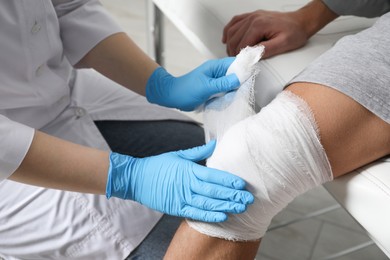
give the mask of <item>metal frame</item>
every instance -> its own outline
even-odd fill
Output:
[[[164,50],[164,19],[163,14],[159,8],[154,4],[153,0],[146,0],[146,16],[147,22],[146,20],[147,31],[146,29],[147,35],[147,52],[156,62],[162,66],[164,66],[165,61]]]

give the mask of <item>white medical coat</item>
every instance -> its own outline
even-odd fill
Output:
[[[108,15],[97,0],[13,0],[0,2],[0,199],[0,255],[8,259],[18,258],[46,257],[60,259],[78,258],[87,259],[121,259],[140,243],[161,215],[133,202],[114,199],[107,200],[102,196],[89,195],[67,192],[42,189],[5,180],[18,168],[30,146],[35,128],[53,135],[80,144],[107,150],[110,149],[94,124],[93,120],[132,120],[189,119],[175,111],[148,104],[144,98],[120,86],[91,70],[74,70],[72,66],[78,62],[87,52],[103,39],[122,30]]]

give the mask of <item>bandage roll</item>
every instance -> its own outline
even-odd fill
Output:
[[[265,107],[257,114],[249,117],[232,126],[219,140],[215,152],[207,163],[208,167],[215,168],[230,172],[243,178],[247,183],[247,188],[256,197],[253,205],[248,206],[248,210],[242,214],[231,214],[226,222],[210,224],[187,220],[190,226],[201,233],[211,236],[236,241],[246,241],[257,240],[264,235],[273,217],[297,196],[325,182],[332,180],[332,174],[329,162],[320,141],[319,132],[312,113],[308,105],[299,97],[288,91],[282,91],[269,105]]]
[[[259,61],[264,53],[264,46],[260,45],[253,47],[247,47],[241,50],[234,61],[227,70],[226,75],[233,73],[235,73],[240,81],[241,85],[239,89],[214,98],[208,101],[203,108],[203,119],[205,132],[206,142],[210,140],[219,138],[234,124],[255,113],[254,86],[255,77],[259,73],[260,69]]]

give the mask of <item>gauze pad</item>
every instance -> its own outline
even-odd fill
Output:
[[[206,142],[212,139],[219,139],[227,129],[235,123],[255,113],[254,108],[254,83],[255,77],[259,71],[259,61],[263,54],[264,50],[263,46],[259,45],[254,47],[247,47],[238,54],[235,60],[230,66],[226,74],[227,75],[234,73],[236,74],[241,84],[239,89],[214,98],[208,101],[204,107],[203,118],[205,132]]]
[[[247,188],[255,197],[254,205],[249,205],[247,211],[241,214],[230,214],[227,222],[211,224],[187,220],[188,224],[197,231],[210,236],[236,241],[244,241],[257,240],[264,235],[273,217],[296,197],[308,190],[332,179],[332,172],[326,154],[320,142],[319,135],[315,121],[309,106],[299,97],[288,91],[282,91],[269,105],[265,107],[257,114],[249,117],[234,125],[221,137],[213,154],[206,163],[209,167],[224,170],[242,177],[247,183]]]

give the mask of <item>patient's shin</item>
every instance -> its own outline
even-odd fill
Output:
[[[255,195],[255,203],[249,206],[245,213],[236,215],[231,214],[226,222],[214,224],[209,224],[192,221],[188,221],[189,225],[200,232],[210,236],[231,240],[249,241],[261,238],[265,233],[273,217],[297,196],[312,188],[332,179],[331,167],[321,144],[317,127],[310,109],[304,101],[290,92],[284,91],[259,113],[240,122],[231,127],[219,141],[213,155],[208,161],[208,166],[228,171],[240,176],[247,181],[247,188]]]

